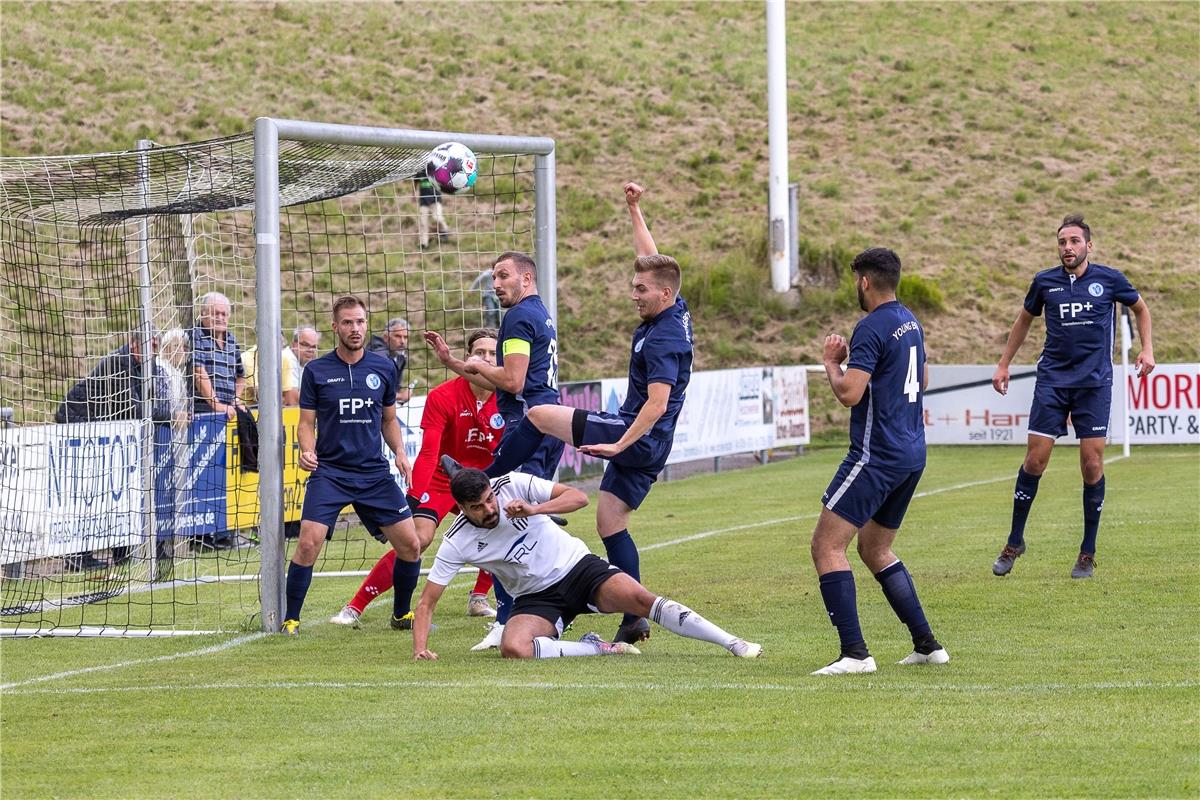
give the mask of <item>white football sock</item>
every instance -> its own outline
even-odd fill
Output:
[[[652,605],[650,619],[674,633],[687,637],[717,644],[729,650],[740,640],[704,618],[686,606],[663,597],[658,597]]]
[[[534,649],[534,658],[539,659],[579,656],[592,656],[601,654],[601,649],[592,643],[580,641],[565,641],[548,637],[535,637],[533,641]]]

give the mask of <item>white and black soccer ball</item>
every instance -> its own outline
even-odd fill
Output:
[[[426,174],[445,194],[457,194],[465,191],[473,186],[477,178],[478,164],[475,154],[462,143],[450,142],[438,146],[430,154],[426,167]]]

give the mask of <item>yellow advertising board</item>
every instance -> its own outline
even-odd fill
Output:
[[[227,426],[226,446],[227,480],[227,519],[229,529],[246,529],[260,525],[259,492],[259,472],[241,470],[241,454],[237,434],[237,421],[230,421]],[[284,435],[283,495],[285,522],[295,522],[301,519],[306,473],[298,467],[299,448],[296,436],[300,411],[298,407],[285,407],[282,411]],[[256,408],[253,412],[257,420],[258,413]]]

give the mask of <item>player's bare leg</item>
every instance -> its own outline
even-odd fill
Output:
[[[840,650],[838,659],[812,674],[846,674],[875,672],[876,665],[868,650],[860,628],[857,607],[855,581],[845,552],[858,530],[853,524],[826,508],[822,509],[811,543],[811,554],[819,579],[822,597],[831,622],[839,634]]]
[[[1018,474],[1014,491],[1012,522],[1008,538],[993,566],[993,573],[998,576],[1007,575],[1013,568],[1015,560],[1027,551],[1024,539],[1025,525],[1037,491],[1040,479],[1048,465],[1055,441],[1052,437],[1030,433],[1027,438],[1027,453]]]
[[[860,529],[858,537],[858,553],[875,577],[897,617],[909,628],[914,647],[913,653],[898,663],[904,664],[943,664],[949,662],[949,656],[933,635],[919,600],[911,576],[892,548],[897,531],[880,525],[872,520]]]
[[[396,552],[394,548],[381,557],[363,581],[355,595],[345,607],[330,619],[331,623],[344,625],[358,628],[360,615],[374,599],[393,587]],[[429,547],[437,528],[433,520],[422,516],[413,518],[422,554]]]
[[[1105,496],[1104,465],[1105,438],[1101,437],[1089,437],[1080,440],[1080,465],[1083,482],[1083,509],[1084,533],[1079,555],[1071,573],[1071,577],[1077,579],[1093,577],[1095,564],[1096,539]]]

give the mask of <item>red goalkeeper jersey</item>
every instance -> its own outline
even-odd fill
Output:
[[[482,469],[491,463],[503,431],[504,421],[498,410],[494,394],[480,405],[467,380],[457,376],[431,390],[426,400],[421,423],[423,434],[422,445],[413,467],[411,494],[419,499],[425,492],[449,494],[449,479],[439,463],[440,455],[448,454],[464,466]]]

